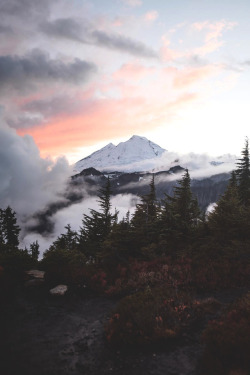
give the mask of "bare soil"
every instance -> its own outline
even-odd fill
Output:
[[[192,375],[197,374],[196,369],[202,350],[202,345],[200,341],[200,334],[203,328],[203,322],[195,329],[185,334],[177,341],[171,344],[163,343],[158,347],[145,350],[126,351],[110,347],[105,338],[104,328],[116,303],[116,301],[104,297],[87,294],[80,295],[71,291],[63,297],[52,297],[44,287],[26,289],[20,289],[12,300],[2,306],[0,313],[0,375],[17,375],[21,374],[32,375],[66,375],[70,374],[79,375],[98,375],[102,374],[129,375]],[[217,296],[225,305],[239,296],[240,291],[234,293],[228,292]]]

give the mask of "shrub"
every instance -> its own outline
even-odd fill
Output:
[[[250,292],[248,294],[232,306],[223,317],[220,321],[212,321],[204,332],[203,335],[203,340],[205,344],[205,348],[200,365],[200,373],[207,375],[219,375],[246,374],[250,367],[250,356],[249,358],[250,349]]]
[[[125,346],[146,345],[164,339],[171,339],[178,336],[182,330],[182,328],[188,324],[190,318],[191,308],[190,297],[186,294],[180,292],[177,296],[174,290],[170,289],[152,289],[148,287],[143,291],[124,298],[119,302],[109,322],[106,327],[106,335],[107,339],[111,344]]]
[[[54,249],[46,252],[43,259],[41,263],[41,267],[46,271],[45,276],[47,282],[52,285],[59,284],[84,285],[85,283],[86,258],[81,252],[74,250],[71,251],[58,249]]]

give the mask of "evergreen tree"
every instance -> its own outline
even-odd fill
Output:
[[[72,251],[76,249],[78,244],[78,237],[77,232],[71,229],[71,225],[69,224],[65,226],[66,232],[66,233],[61,234],[52,245],[51,244],[50,250],[61,250]]]
[[[118,211],[114,213],[116,214],[111,214],[111,190],[110,181],[108,177],[107,182],[105,187],[99,190],[98,201],[101,211],[97,211],[91,208],[90,215],[84,214],[82,222],[82,226],[80,229],[79,239],[79,243],[80,249],[88,255],[88,256],[95,257],[98,251],[100,246],[107,237],[111,231],[113,225],[117,220]]]
[[[181,235],[190,233],[193,228],[196,227],[200,216],[200,211],[197,200],[196,198],[193,198],[191,190],[191,184],[190,175],[187,169],[182,179],[178,181],[178,185],[174,189],[174,193],[172,197],[167,194],[163,206],[161,220],[167,227],[165,230],[173,236],[178,236],[178,232]]]
[[[144,245],[149,244],[153,242],[156,242],[158,237],[157,220],[159,209],[157,204],[155,188],[154,176],[153,174],[151,181],[149,185],[150,190],[148,194],[141,197],[141,203],[137,204],[135,212],[133,217],[131,221],[131,225],[137,245]]]
[[[237,178],[238,184],[239,196],[240,200],[244,205],[249,206],[250,204],[250,170],[249,149],[249,145],[248,138],[246,138],[244,150],[243,148],[242,153],[242,158],[238,160],[236,171]]]
[[[32,259],[36,261],[38,261],[39,253],[39,245],[38,241],[36,241],[30,244],[30,249],[29,253],[30,253]]]
[[[236,173],[233,171],[231,175],[231,179],[229,181],[228,186],[225,192],[219,200],[217,206],[213,212],[209,214],[208,219],[208,228],[210,229],[211,235],[215,237],[220,242],[225,242],[225,240],[238,239],[243,239],[246,235],[249,236],[248,232],[247,227],[249,227],[247,217],[247,212],[245,207],[241,203],[241,201],[236,177]]]
[[[19,237],[20,228],[17,224],[16,214],[9,206],[4,210],[1,209],[0,214],[0,239],[1,243],[0,243],[2,250],[3,248],[6,250],[11,250],[18,249],[19,242],[18,235]]]

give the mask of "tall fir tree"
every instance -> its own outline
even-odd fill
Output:
[[[17,224],[16,213],[8,206],[5,210],[1,208],[0,215],[0,234],[1,248],[7,250],[14,250],[18,249],[19,241],[19,236],[20,228]]]
[[[250,170],[249,149],[249,145],[248,138],[246,138],[245,142],[245,146],[242,151],[242,158],[239,159],[237,164],[236,173],[238,184],[239,197],[242,204],[247,205],[245,206],[250,206]]]
[[[131,221],[131,225],[137,245],[139,246],[139,244],[144,245],[157,241],[158,234],[157,223],[157,219],[159,211],[158,203],[157,203],[155,187],[154,174],[149,185],[150,190],[148,194],[141,197],[141,203],[137,204],[135,212],[133,217]]]
[[[197,199],[193,197],[191,190],[191,181],[190,176],[188,170],[186,170],[185,173],[180,181],[178,181],[178,185],[174,188],[173,196],[166,195],[166,198],[163,205],[161,220],[168,227],[164,229],[173,236],[176,236],[190,233],[191,230],[196,226],[198,221],[200,217],[200,210],[198,204]]]
[[[249,235],[249,227],[247,217],[247,211],[244,205],[242,205],[239,192],[236,175],[235,171],[233,171],[226,190],[219,200],[217,205],[213,212],[209,214],[207,223],[210,230],[210,235],[216,238],[217,241],[222,242],[235,239],[242,239]]]
[[[118,212],[114,214],[111,213],[111,187],[109,177],[105,186],[106,187],[99,189],[98,202],[101,209],[102,210],[98,211],[91,209],[89,215],[85,214],[83,215],[82,226],[80,229],[79,238],[79,244],[80,250],[84,252],[88,256],[95,258],[97,254],[100,250],[100,246],[111,232],[112,226],[117,220]]]

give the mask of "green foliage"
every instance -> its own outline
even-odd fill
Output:
[[[41,266],[46,272],[46,280],[52,285],[61,284],[62,283],[73,285],[77,285],[81,286],[85,284],[85,276],[86,258],[84,254],[77,250],[68,251],[67,249],[52,248],[49,250],[47,250],[44,254],[43,260],[41,262]]]
[[[203,340],[205,344],[205,348],[200,367],[200,373],[207,375],[247,374],[250,367],[250,359],[249,355],[250,351],[250,294],[248,293],[247,295],[232,305],[225,315],[220,320],[211,322],[203,334]]]
[[[90,210],[90,215],[84,215],[82,222],[82,227],[80,228],[79,241],[79,248],[83,251],[86,256],[95,260],[97,258],[100,251],[100,247],[111,231],[113,225],[117,220],[117,211],[114,215],[110,213],[111,205],[110,201],[111,197],[111,191],[109,177],[105,188],[99,190],[98,200],[101,210],[100,212],[93,209]]]
[[[216,208],[208,217],[208,228],[210,229],[212,236],[216,237],[218,241],[223,242],[230,240],[237,239],[244,239],[249,236],[249,232],[250,228],[249,223],[249,212],[243,204],[242,206],[237,184],[235,172],[232,172],[232,175],[228,185],[227,189],[220,199]]]
[[[0,250],[5,251],[17,250],[19,243],[18,235],[19,237],[20,228],[17,224],[16,214],[9,206],[5,209],[0,209]]]
[[[131,228],[130,235],[132,240],[134,244],[134,247],[140,249],[154,242],[157,242],[158,236],[158,229],[157,222],[159,214],[159,209],[156,197],[154,178],[153,176],[149,186],[149,194],[145,195],[141,197],[141,203],[137,204],[135,212],[131,221]]]
[[[178,244],[181,240],[181,244],[189,238],[197,227],[200,220],[200,211],[198,205],[197,199],[192,196],[190,185],[191,181],[188,171],[187,169],[182,179],[178,183],[178,185],[174,188],[174,192],[173,196],[166,195],[161,213],[160,223],[161,241],[166,240],[172,243]]]
[[[36,241],[30,244],[30,249],[29,254],[30,252],[31,257],[34,261],[38,261],[39,253],[39,245],[38,241]]]
[[[250,206],[250,170],[249,149],[249,145],[248,138],[246,138],[245,145],[245,146],[242,152],[242,158],[238,160],[236,171],[238,186],[239,196],[241,203],[247,206]]]
[[[78,245],[78,237],[77,232],[72,230],[70,224],[69,224],[65,226],[66,232],[66,233],[61,234],[52,245],[51,244],[50,250],[60,250],[60,249],[68,251],[72,251],[77,249]]]

